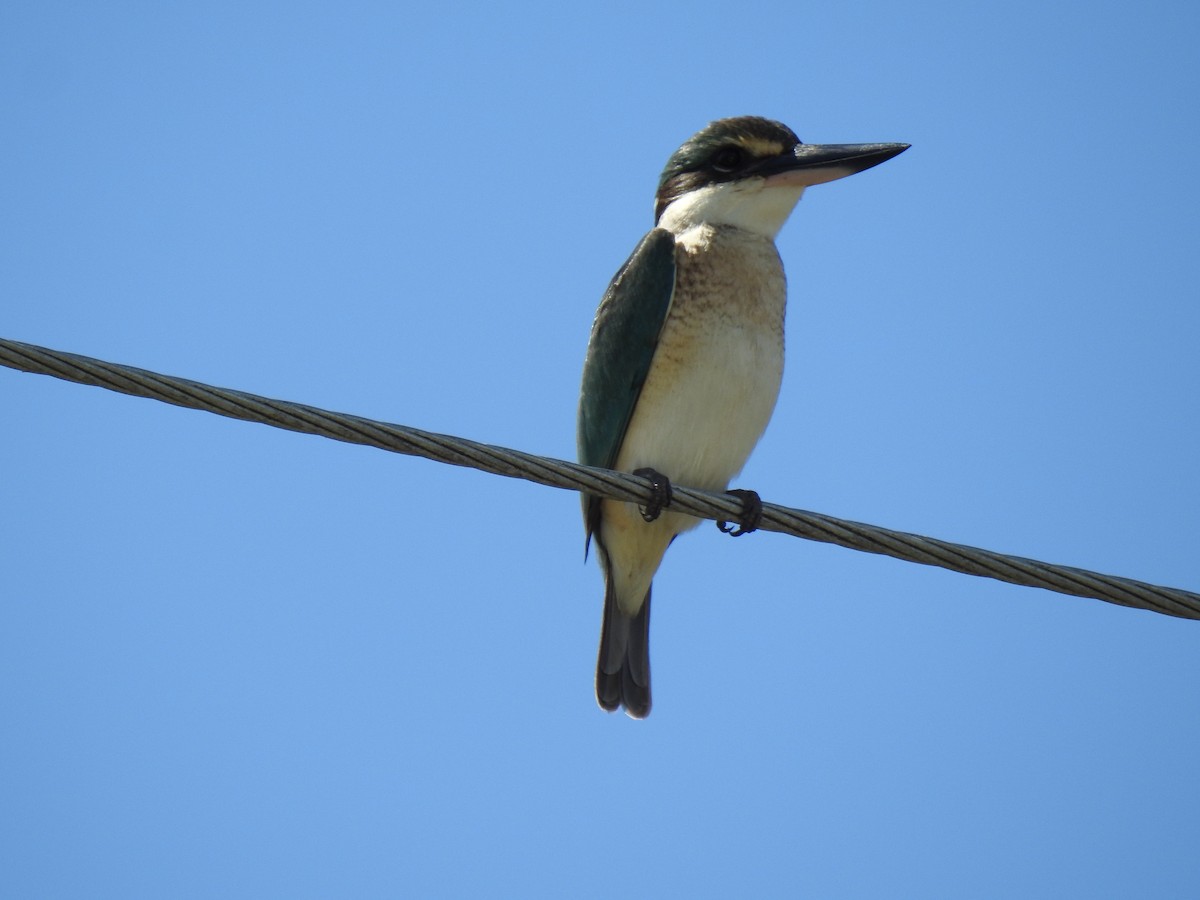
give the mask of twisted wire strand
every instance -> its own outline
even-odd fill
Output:
[[[435,433],[209,385],[15,341],[0,339],[0,365],[280,428],[363,445],[618,500],[647,504],[652,494],[650,482],[644,478]],[[1056,565],[764,502],[759,528],[917,563],[1184,618],[1200,619],[1200,594],[1066,566]],[[673,485],[672,510],[707,519],[737,521],[742,511],[741,500],[726,495]]]

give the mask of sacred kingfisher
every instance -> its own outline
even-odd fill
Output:
[[[806,188],[862,171],[900,154],[909,144],[806,145],[785,125],[756,116],[716,120],[686,141],[668,160],[656,192],[655,224],[613,278],[598,308],[585,358],[577,427],[580,462],[646,476],[654,484],[654,500],[647,507],[584,495],[585,552],[594,538],[606,586],[596,679],[597,701],[608,712],[623,706],[630,717],[644,718],[651,709],[649,634],[651,583],[669,543],[700,520],[669,510],[671,481],[697,488],[724,492],[744,465],[766,427],[776,402],[782,376],[786,290],[784,271],[774,240]],[[754,530],[762,506],[754,492],[734,491],[745,507],[739,529],[718,525],[736,535]]]

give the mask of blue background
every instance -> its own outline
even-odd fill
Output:
[[[656,175],[675,146],[711,119],[740,113],[778,117],[812,142],[908,141],[913,150],[873,171],[809,191],[778,241],[791,284],[786,379],[773,423],[739,483],[779,503],[1168,585],[1200,590],[1200,340],[1199,7],[1194,3],[694,3],[686,5],[5,4],[0,22],[0,335],[218,384],[571,459],[576,393],[591,317],[606,282],[649,226]],[[926,568],[767,533],[732,542],[708,526],[674,545],[655,584],[655,712],[644,724],[598,711],[591,694],[602,585],[594,561],[585,566],[577,495],[0,369],[0,894],[10,897],[506,896],[1193,897],[1200,895],[1200,627],[1195,623]]]

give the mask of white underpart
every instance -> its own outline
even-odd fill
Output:
[[[768,424],[778,394],[783,368],[783,322],[787,288],[773,239],[803,190],[786,186],[744,193],[731,184],[694,193],[671,204],[658,225],[675,229],[703,213],[705,222],[689,225],[679,233],[677,288],[654,358],[615,466],[624,472],[646,467],[656,469],[677,484],[722,491],[741,470]],[[628,614],[637,611],[672,537],[699,524],[695,518],[669,512],[647,525],[634,504],[605,501],[601,538],[607,550],[618,603]],[[714,228],[711,224],[733,225],[737,228]]]
[[[711,185],[689,192],[670,203],[660,218],[657,225],[680,236],[701,224],[718,225],[730,225],[773,240],[781,229],[804,191],[804,186],[775,184],[770,186],[764,178],[757,177],[737,181]]]

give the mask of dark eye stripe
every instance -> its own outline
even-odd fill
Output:
[[[728,146],[721,149],[713,156],[711,166],[715,171],[723,173],[730,173],[741,167],[745,160],[745,153],[741,148],[734,146]]]

